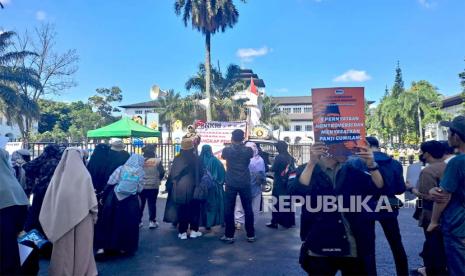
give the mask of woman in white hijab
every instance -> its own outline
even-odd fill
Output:
[[[27,196],[15,177],[13,173],[13,169],[10,165],[8,152],[0,148],[0,275],[16,275],[20,274],[20,262],[17,239],[18,235],[22,230],[26,219],[28,202]]]
[[[48,238],[53,244],[53,249],[49,271],[49,275],[98,275],[93,252],[93,239],[94,225],[97,215],[97,201],[92,182],[91,177],[85,166],[83,158],[85,157],[84,151],[77,148],[67,148],[63,154],[62,158],[55,171],[46,193],[39,217],[40,222]]]

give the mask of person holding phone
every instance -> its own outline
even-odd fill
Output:
[[[376,275],[375,243],[374,220],[362,212],[343,212],[339,209],[333,212],[308,210],[307,205],[302,210],[300,236],[303,243],[299,260],[302,267],[309,275],[334,275],[340,270],[342,274],[361,275]],[[332,156],[328,154],[328,148],[325,144],[317,142],[310,148],[310,161],[297,169],[296,174],[291,175],[289,181],[289,192],[293,195],[303,196],[313,203],[318,202],[318,197],[331,196],[336,196],[338,201],[350,202],[350,197],[359,196],[363,197],[377,194],[383,188],[384,182],[374,158],[372,150],[365,146],[358,147],[359,152],[348,158],[344,156]]]

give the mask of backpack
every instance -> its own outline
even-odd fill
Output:
[[[120,175],[120,180],[116,188],[116,192],[126,195],[134,195],[137,193],[138,189],[139,182],[141,181],[140,176],[138,173],[138,169],[124,165],[121,170]]]
[[[210,173],[206,170],[200,182],[195,186],[194,191],[193,198],[197,200],[206,200],[208,196],[208,190],[214,187],[214,182],[212,177]]]

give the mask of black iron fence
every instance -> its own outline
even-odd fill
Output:
[[[181,147],[180,144],[162,143],[164,144],[157,144],[156,151],[157,156],[162,159],[163,164],[165,168],[169,168],[174,157],[179,152]],[[298,165],[304,164],[309,161],[310,157],[310,144],[296,144],[289,146],[289,151],[296,161]],[[32,159],[33,159],[40,155],[43,151],[45,147],[54,143],[48,142],[38,142],[36,143],[29,143],[29,147],[32,155]],[[76,147],[80,148],[85,149],[91,154],[97,144],[98,143],[70,143],[63,146],[70,147]],[[138,146],[133,144],[128,143],[126,146],[126,150],[131,153],[135,153],[142,154],[142,146]],[[270,147],[262,146],[264,151],[269,153],[273,158],[277,153],[275,147]]]

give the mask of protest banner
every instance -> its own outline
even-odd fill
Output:
[[[222,151],[226,144],[230,144],[232,132],[237,129],[242,129],[246,133],[247,122],[222,122],[212,121],[204,123],[198,125],[196,129],[197,134],[201,137],[201,141],[199,147],[199,152],[203,145],[207,144],[211,146],[215,156],[220,156]]]
[[[322,88],[312,89],[313,118],[315,141],[325,143],[329,148],[329,154],[335,156],[348,156],[358,151],[357,146],[366,145],[365,138],[366,134],[365,123],[365,112],[364,87],[337,87],[335,88]]]
[[[10,156],[11,158],[11,156],[14,152],[23,148],[23,143],[21,142],[7,142],[5,148],[5,150],[9,152]]]

